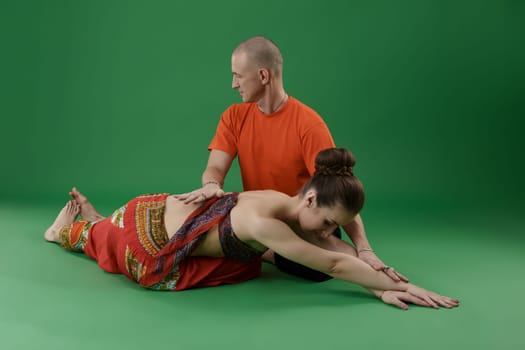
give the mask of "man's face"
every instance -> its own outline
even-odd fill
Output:
[[[243,102],[257,102],[262,96],[263,90],[263,86],[259,77],[259,71],[255,64],[249,60],[248,56],[243,52],[237,52],[232,55],[232,72],[233,76],[232,83],[232,88],[238,90]]]

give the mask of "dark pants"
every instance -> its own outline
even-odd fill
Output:
[[[328,275],[318,271],[309,268],[289,260],[281,256],[274,252],[275,265],[283,272],[316,282],[322,282],[331,279],[332,277]],[[339,227],[334,231],[333,235],[337,237],[337,238],[341,238],[341,231]]]

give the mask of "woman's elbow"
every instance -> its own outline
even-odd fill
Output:
[[[329,262],[328,263],[327,267],[327,271],[322,271],[329,275],[333,277],[337,278],[343,274],[344,273],[346,264],[343,262],[345,261],[344,257],[340,256],[333,256],[335,257],[331,257]]]

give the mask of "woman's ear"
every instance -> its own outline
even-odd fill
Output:
[[[311,208],[316,207],[317,203],[316,205],[317,199],[316,201],[317,195],[317,193],[316,192],[311,190],[306,193],[304,197],[308,208]]]

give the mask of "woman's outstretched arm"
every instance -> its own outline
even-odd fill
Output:
[[[307,242],[298,237],[286,224],[278,220],[261,218],[252,224],[253,237],[268,248],[291,260],[327,274],[333,277],[360,285],[368,289],[375,290],[374,294],[381,298],[384,302],[402,307],[402,300],[426,306],[437,307],[453,307],[458,305],[457,300],[434,293],[406,282],[396,282],[381,272],[375,270],[369,265],[350,254],[323,249]],[[394,293],[401,292],[407,294]]]

